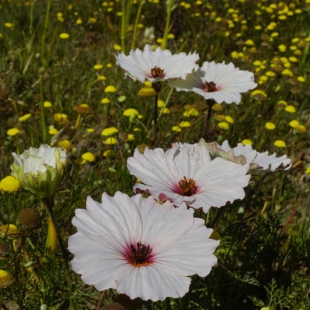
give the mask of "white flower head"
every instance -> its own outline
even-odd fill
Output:
[[[225,102],[226,103],[234,103],[239,104],[241,100],[241,96],[240,94],[256,87],[257,85],[254,81],[254,76],[252,72],[238,69],[231,62],[227,65],[224,63],[217,63],[213,62],[204,62],[201,68],[195,72],[187,76],[185,80],[178,79],[174,81],[169,81],[169,86],[174,87],[179,91],[192,91],[202,96],[206,99],[212,99],[219,103]]]
[[[247,145],[243,146],[240,142],[234,149],[230,147],[226,139],[221,146],[217,142],[210,143],[206,143],[202,138],[199,144],[204,145],[209,151],[212,158],[220,157],[229,160],[233,162],[244,164],[246,163],[250,164],[250,171],[265,171],[286,170],[291,167],[291,160],[285,155],[276,158],[276,154],[268,155],[268,152],[261,153],[253,149],[251,145]]]
[[[165,152],[161,149],[149,150],[147,147],[143,155],[136,149],[133,156],[128,159],[127,165],[130,173],[137,177],[142,183],[135,183],[134,191],[145,191],[151,194],[155,199],[160,200],[164,197],[168,199],[178,206],[184,203],[193,208],[202,208],[204,212],[208,211],[210,207],[220,207],[226,205],[227,202],[232,202],[236,199],[243,199],[245,195],[243,188],[249,184],[250,175],[246,175],[248,169],[248,165],[243,166],[220,158],[212,160],[208,151],[205,147],[197,144],[192,145],[191,144],[173,144],[173,147]]]
[[[20,155],[13,153],[12,154],[14,158],[14,162],[11,166],[11,175],[18,179],[24,189],[28,190],[41,198],[54,195],[62,179],[67,160],[65,152],[59,148],[53,148],[48,145],[41,145],[39,149],[31,147],[30,149],[25,151]]]
[[[94,201],[91,197],[87,198],[86,209],[77,209],[72,222],[77,229],[77,233],[69,237],[69,250],[75,255],[71,263],[73,271],[82,275],[82,279],[86,284],[94,285],[97,290],[115,289],[119,292],[127,295],[132,299],[139,297],[144,300],[163,300],[168,297],[178,298],[182,296],[189,290],[190,280],[188,276],[196,274],[202,277],[207,276],[217,261],[213,253],[219,242],[208,238],[213,230],[206,228],[202,219],[194,218],[192,210],[188,210],[185,206],[177,209],[169,202],[160,205],[151,197],[146,199],[139,195],[130,197],[118,191],[113,198],[103,192],[101,203]]]
[[[141,82],[147,80],[154,82],[178,78],[185,79],[188,74],[194,70],[198,69],[198,65],[194,63],[200,58],[196,53],[186,55],[184,52],[172,55],[169,50],[163,50],[159,47],[153,52],[150,45],[145,45],[144,50],[137,49],[135,50],[131,50],[128,56],[127,56],[122,52],[116,56],[116,64],[123,68],[131,78],[135,80],[137,79]]]

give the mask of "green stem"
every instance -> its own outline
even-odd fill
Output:
[[[163,40],[161,46],[161,47],[163,50],[166,49],[167,39],[170,23],[172,8],[174,0],[169,0],[169,3],[167,11],[167,16],[165,28],[164,33]]]
[[[137,33],[138,23],[141,15],[142,7],[145,2],[144,0],[141,0],[140,3],[137,14],[136,13],[136,18],[134,28],[133,36],[132,40],[132,44],[131,49],[133,50],[135,47],[136,35]]]
[[[30,6],[30,17],[29,28],[29,32],[31,36],[33,32],[33,11],[34,3],[35,2],[31,1]]]
[[[47,30],[48,29],[49,19],[51,4],[51,0],[48,0],[46,13],[45,18],[44,24],[43,31],[41,39],[41,58],[43,62],[43,65],[45,65],[45,59],[44,55],[45,47],[45,42]]]
[[[215,102],[211,99],[207,99],[206,102],[208,106],[208,110],[206,120],[203,131],[202,136],[207,142],[207,136],[209,128],[210,120],[212,112],[212,106],[213,106]]]
[[[43,74],[40,74],[40,78],[39,76],[40,82],[40,108],[42,127],[43,139],[43,143],[46,143],[47,139],[47,135],[48,135],[46,119],[45,115],[44,100],[43,80]]]

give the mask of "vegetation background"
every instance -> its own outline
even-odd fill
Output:
[[[204,125],[206,105],[196,94],[176,92],[165,87],[160,96],[159,137],[154,141],[150,136],[153,97],[138,96],[141,84],[125,77],[121,69],[115,65],[115,55],[121,51],[127,54],[132,49],[150,44],[170,49],[172,53],[196,51],[200,56],[199,64],[205,61],[232,62],[241,69],[254,72],[258,90],[243,95],[241,105],[214,105],[207,142],[228,140],[232,147],[239,142],[252,143],[255,150],[287,155],[294,161],[290,170],[255,175],[246,190],[246,198],[220,209],[212,209],[205,218],[207,226],[215,229],[214,237],[221,240],[217,250],[218,264],[207,278],[193,277],[189,293],[179,299],[168,299],[162,302],[131,301],[111,290],[107,293],[101,305],[118,302],[128,309],[255,309],[261,308],[303,310],[310,309],[309,241],[309,178],[310,172],[309,129],[310,123],[309,88],[310,0],[279,1],[247,0],[162,1],[30,0],[0,0],[0,179],[10,174],[10,165],[13,161],[12,152],[20,153],[32,146],[37,147],[43,142],[66,147],[70,161],[61,189],[57,195],[54,213],[65,243],[74,230],[71,221],[75,209],[84,207],[88,195],[99,201],[103,191],[113,195],[118,189],[132,196],[135,181],[126,168],[126,160],[137,147],[142,148],[146,146],[167,148],[174,141],[198,143]],[[7,285],[1,280],[0,302],[3,309],[95,309],[101,296],[93,287],[83,284],[79,275],[69,271],[59,249],[46,245],[48,230],[48,215],[39,200],[25,192],[10,193],[2,192],[0,196],[0,217],[2,237],[0,245],[0,269],[10,272],[15,281]],[[42,225],[32,229],[21,224],[21,211],[27,208],[38,210]],[[123,115],[127,109],[134,109],[143,117]],[[6,224],[14,224],[19,230],[14,234],[8,233]],[[196,216],[205,217],[197,211]]]

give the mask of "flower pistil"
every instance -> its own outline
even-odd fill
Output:
[[[158,78],[163,78],[165,76],[164,71],[164,70],[159,67],[156,66],[150,70],[150,77],[155,79]]]
[[[150,265],[154,262],[154,256],[152,253],[152,249],[149,244],[147,246],[143,244],[140,241],[135,244],[137,245],[130,244],[130,247],[127,247],[124,254],[127,261],[135,267],[149,266]]]

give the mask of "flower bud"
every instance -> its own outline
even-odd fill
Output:
[[[14,158],[14,162],[11,166],[11,175],[18,179],[22,187],[41,198],[53,196],[56,192],[62,179],[66,165],[66,154],[61,148],[53,148],[48,145],[41,145],[39,149],[31,148],[25,151],[20,156],[13,152],[12,154]]]

